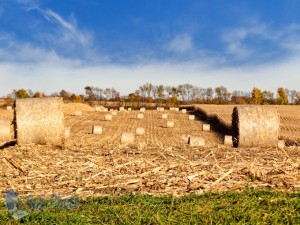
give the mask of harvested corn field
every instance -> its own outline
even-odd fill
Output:
[[[288,106],[278,106],[278,112],[280,117],[280,121],[279,138],[285,140],[288,144],[293,145],[295,144],[298,145],[300,144],[300,106]],[[218,125],[228,133],[231,130],[232,114],[235,105],[195,105],[195,109],[201,114],[205,116],[207,119],[215,121]]]
[[[138,192],[143,193],[184,195],[190,193],[201,194],[210,191],[243,191],[246,187],[260,190],[273,189],[288,191],[295,191],[300,189],[300,160],[298,156],[299,148],[295,146],[287,147],[281,150],[274,148],[236,148],[223,146],[223,137],[213,130],[209,132],[202,131],[202,126],[205,122],[196,117],[195,120],[189,120],[189,113],[185,114],[179,112],[166,110],[163,113],[168,115],[168,119],[162,119],[162,112],[145,110],[143,119],[137,119],[138,111],[125,111],[119,112],[108,122],[104,117],[109,112],[83,112],[82,116],[65,115],[66,127],[70,127],[70,134],[65,143],[65,147],[57,147],[49,145],[23,145],[7,146],[0,151],[0,192],[2,197],[9,189],[13,189],[22,196],[46,194],[46,197],[60,193],[61,197],[67,197],[74,195],[84,198],[90,196],[98,196]],[[137,128],[144,128],[144,135],[135,135],[133,144],[121,144],[121,136],[123,132],[135,134]],[[188,145],[186,140],[188,135],[205,138],[205,147],[197,145],[193,146]],[[94,125],[102,128],[102,134],[93,134]],[[169,120],[174,122],[174,127],[166,128]]]

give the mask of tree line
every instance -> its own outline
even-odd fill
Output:
[[[135,91],[134,91],[125,96],[121,96],[119,91],[114,88],[102,88],[91,86],[84,87],[84,94],[79,94],[71,93],[65,90],[49,95],[51,97],[62,97],[67,102],[86,102],[92,105],[101,103],[104,104],[107,102],[115,102],[124,103],[124,102],[141,104],[154,103],[161,105],[170,105],[170,106],[182,104],[259,104],[263,105],[276,104],[282,105],[287,104],[300,104],[300,92],[279,87],[277,91],[276,95],[270,91],[264,89],[263,91],[256,87],[253,88],[251,92],[236,90],[229,92],[227,88],[223,86],[212,88],[210,87],[204,88],[190,84],[181,84],[177,86],[157,85],[148,82],[138,87]],[[43,92],[34,92],[31,90],[20,89],[18,90],[13,90],[6,98],[7,104],[11,104],[14,99],[23,98],[34,98],[49,97]]]

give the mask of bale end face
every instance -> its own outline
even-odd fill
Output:
[[[144,114],[142,113],[138,113],[137,116],[138,119],[143,119],[144,118]]]
[[[28,99],[16,99],[16,107],[15,111],[16,115],[17,133],[17,143],[21,145],[24,144],[50,144],[62,146],[64,144],[65,136],[65,128],[64,121],[63,104],[62,98],[32,98]]]
[[[280,120],[279,119],[278,110],[276,106],[238,106],[234,108],[232,115],[232,123],[233,143],[234,147],[276,147],[278,143],[279,129]]]
[[[173,128],[174,126],[174,122],[172,121],[167,121],[167,123],[166,127],[169,128]]]
[[[233,146],[233,143],[232,136],[229,135],[225,135],[224,140],[224,145],[229,146]]]
[[[111,114],[107,114],[104,116],[104,120],[107,121],[111,121],[112,119],[112,115]]]
[[[131,111],[132,111],[132,108],[129,108],[126,110]]]
[[[103,130],[102,126],[100,126],[94,125],[93,128],[92,133],[95,134],[102,134]]]
[[[111,115],[116,116],[117,116],[118,112],[117,114],[117,111],[113,111],[112,110]]]
[[[161,116],[162,119],[167,119],[168,117],[168,115],[166,114],[162,114],[162,118]]]
[[[204,147],[205,145],[205,139],[203,137],[195,136],[190,136],[188,142],[189,145],[193,147]]]
[[[186,115],[187,111],[186,109],[182,109],[181,111],[184,115],[185,113]]]
[[[145,112],[147,110],[144,108],[140,108],[140,112]]]
[[[203,124],[202,129],[204,131],[209,132],[210,130],[210,124]]]
[[[184,143],[188,144],[189,143],[189,139],[191,135],[187,134],[182,134],[181,138]]]
[[[127,132],[123,132],[121,136],[121,144],[133,144],[134,142],[134,134],[132,133]]]
[[[123,107],[119,107],[119,111],[124,111],[126,109]]]
[[[136,135],[141,136],[143,136],[145,133],[145,128],[141,127],[137,127],[136,130]]]
[[[195,115],[189,115],[189,120],[195,120]]]

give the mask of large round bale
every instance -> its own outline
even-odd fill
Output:
[[[232,146],[233,145],[232,136],[229,135],[225,135],[224,140],[224,145],[228,146]]]
[[[138,113],[137,116],[138,119],[143,119],[144,118],[144,114],[142,113]]]
[[[94,125],[93,128],[92,133],[95,134],[102,134],[103,130],[102,126]]]
[[[12,106],[6,106],[6,108],[8,111],[12,110]]]
[[[162,114],[161,118],[163,119],[167,119],[168,117],[168,115],[166,114]]]
[[[195,136],[190,136],[188,142],[189,145],[193,147],[204,147],[205,145],[205,139],[203,137]]]
[[[147,110],[144,108],[140,108],[140,112],[145,112]]]
[[[100,112],[101,111],[101,107],[100,106],[96,106],[95,109],[96,112]]]
[[[202,126],[202,130],[208,132],[210,131],[210,124],[203,124]]]
[[[184,115],[185,113],[186,115],[187,111],[186,109],[182,109],[181,111]]]
[[[234,147],[276,147],[278,142],[279,128],[280,121],[278,113],[278,110],[276,106],[236,106],[233,111],[232,117],[232,121],[233,143]]]
[[[111,121],[112,119],[112,115],[111,114],[107,114],[104,116],[104,120],[107,121]]]
[[[131,111],[132,111],[132,108],[129,108],[126,110]]]
[[[126,109],[123,107],[119,107],[119,111],[124,111]]]
[[[174,122],[172,121],[167,121],[167,128],[173,128],[174,126]]]
[[[136,130],[136,135],[141,136],[143,136],[145,133],[145,128],[141,127],[137,127]]]
[[[173,110],[178,112],[179,110],[179,108],[173,108],[175,109]]]
[[[117,111],[113,111],[112,110],[111,115],[117,116],[118,112],[117,114]]]
[[[182,134],[181,138],[184,143],[188,144],[189,143],[189,139],[191,135],[187,134]]]
[[[188,119],[191,120],[195,120],[195,115],[189,115]]]
[[[133,144],[134,142],[134,134],[129,132],[123,132],[121,135],[121,144]]]
[[[1,119],[0,122],[0,142],[9,142],[11,139],[11,122],[8,120]]]
[[[16,107],[15,111],[16,115],[17,135],[17,143],[21,145],[24,144],[47,144],[60,145],[60,146],[64,144],[65,134],[64,118],[63,107],[63,102],[62,98],[54,98],[40,98],[18,99],[16,101]]]

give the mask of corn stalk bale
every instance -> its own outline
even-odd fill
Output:
[[[195,115],[189,115],[189,120],[195,120]]]
[[[205,145],[205,139],[203,137],[197,136],[190,136],[189,139],[188,144],[193,147],[204,147]]]
[[[102,134],[103,130],[102,126],[95,125],[94,124],[92,133],[95,134]]]
[[[6,108],[8,111],[12,110],[12,106],[6,106]]]
[[[129,132],[123,132],[121,135],[121,144],[133,144],[134,142],[134,134]]]
[[[65,133],[64,131],[65,139],[69,138],[70,134],[70,127],[65,127]]]
[[[81,116],[82,115],[82,111],[80,110],[78,110],[74,112],[74,116]]]
[[[112,110],[111,115],[117,116],[117,111],[113,111]]]
[[[140,112],[145,112],[147,110],[144,108],[140,108]]]
[[[233,146],[238,147],[276,147],[278,143],[279,127],[280,121],[277,106],[236,106],[233,111],[232,118]]]
[[[209,132],[210,130],[210,124],[203,124],[202,126],[202,130],[205,131]]]
[[[145,134],[145,128],[141,127],[137,127],[136,130],[136,135],[137,135],[141,136]]]
[[[129,108],[128,107],[128,111],[131,111],[133,109]]]
[[[174,122],[172,121],[167,121],[167,128],[171,128],[174,127]]]
[[[57,98],[40,98],[18,99],[16,101],[16,107],[15,111],[16,115],[17,135],[17,143],[21,145],[24,144],[44,144],[63,145],[65,138],[65,127],[64,122],[63,103],[62,98]]]
[[[185,113],[186,115],[187,111],[186,109],[182,109],[181,111],[184,115]]]
[[[119,107],[119,111],[124,111],[125,108],[123,107]]]
[[[232,146],[233,144],[232,136],[228,135],[225,135],[224,140],[224,145],[228,146]]]
[[[142,113],[138,113],[137,116],[138,119],[143,119],[144,118],[144,114]]]
[[[111,121],[112,119],[112,115],[111,114],[107,114],[104,116],[104,120],[107,121]]]
[[[11,122],[8,120],[0,120],[0,142],[9,142],[11,139]]]
[[[166,114],[162,114],[162,118],[161,116],[162,119],[167,119],[168,117],[168,115]]]

